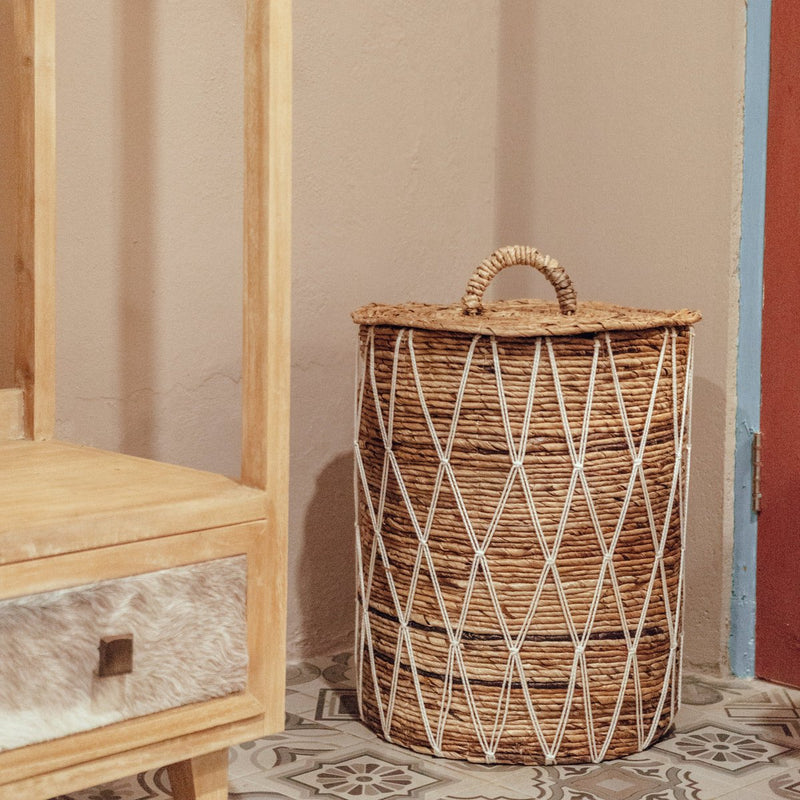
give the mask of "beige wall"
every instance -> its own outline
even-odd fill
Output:
[[[243,3],[238,2],[174,3],[161,0],[107,1],[58,0],[58,341],[58,435],[231,474],[239,470],[239,422],[242,126],[241,109]]]
[[[609,4],[580,0],[531,3],[527,25],[533,32],[526,84],[516,86],[517,98],[529,108],[527,174],[533,186],[526,203],[528,225],[518,230],[543,250],[556,254],[572,273],[581,296],[643,307],[698,307],[705,317],[697,332],[693,465],[687,554],[686,653],[691,663],[715,666],[725,654],[730,582],[724,568],[731,535],[725,487],[731,483],[727,455],[732,394],[728,387],[735,356],[731,349],[732,278],[737,261],[745,6],[743,2],[710,3],[699,0],[666,3],[625,0]]]
[[[472,261],[494,245],[496,90],[496,58],[499,3],[482,0],[398,3],[393,0],[296,0],[295,172],[294,241],[293,449],[291,518],[293,599],[289,640],[297,650],[348,648],[354,616],[352,461],[353,420],[353,382],[356,330],[349,318],[349,311],[369,301],[401,302],[413,298],[445,302],[460,296]]]
[[[352,399],[355,330],[347,313],[363,302],[457,299],[471,267],[498,244],[525,242],[555,254],[571,272],[581,297],[654,307],[693,306],[706,315],[698,331],[695,437],[688,570],[687,656],[691,663],[715,666],[723,660],[728,588],[725,560],[730,538],[726,437],[730,403],[732,278],[737,246],[745,2],[594,0],[417,0],[295,0],[295,154],[291,538],[289,624],[290,656],[347,649],[353,620]],[[238,469],[240,186],[241,172],[240,64],[241,2],[168,3],[161,0],[59,0],[59,436],[235,474]],[[541,280],[519,269],[500,276],[497,293],[548,293]]]

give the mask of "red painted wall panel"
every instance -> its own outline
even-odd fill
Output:
[[[758,524],[756,639],[756,674],[784,684],[800,685],[800,4],[795,0],[773,0],[772,8],[764,264],[764,301],[762,354],[762,399],[761,426],[763,435],[762,508]]]

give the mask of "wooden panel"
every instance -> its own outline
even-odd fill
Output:
[[[756,675],[771,680],[800,687],[800,566],[800,489],[800,371],[796,367],[800,345],[800,241],[800,204],[797,197],[800,184],[800,118],[797,113],[797,99],[800,94],[800,5],[793,0],[774,0],[772,7],[772,29],[767,161],[762,346],[762,497],[758,528],[756,595]]]
[[[242,483],[267,490],[267,562],[273,566],[267,584],[264,612],[270,620],[269,652],[264,665],[266,712],[264,735],[282,727],[285,686],[285,626],[276,622],[286,616],[289,472],[290,349],[290,309],[292,81],[291,1],[287,0],[248,0],[246,10],[245,49],[245,134],[243,368],[242,383]]]
[[[20,439],[23,435],[23,394],[21,389],[0,389],[0,439]]]
[[[225,748],[168,766],[168,773],[174,800],[228,800],[228,752]]]
[[[245,286],[243,381],[243,486],[216,475],[58,443],[0,442],[0,565],[0,597],[148,571],[156,565],[190,563],[246,550],[248,557],[248,692],[243,696],[216,699],[0,754],[0,800],[41,798],[69,792],[162,765],[206,758],[206,754],[280,730],[283,724],[288,488],[290,169],[291,111],[290,0],[248,0],[246,30],[246,107]],[[25,104],[28,148],[24,169],[28,194],[21,205],[30,233],[19,237],[28,250],[20,256],[20,301],[26,310],[17,336],[18,371],[28,405],[27,436],[38,439],[52,435],[53,400],[52,337],[52,261],[45,246],[52,243],[53,178],[52,118],[52,61],[52,24],[54,0],[15,0],[25,81],[20,98]],[[206,528],[247,520],[254,523],[215,531]],[[209,791],[220,793],[219,780],[211,782]]]
[[[285,527],[288,482],[289,378],[290,346],[291,154],[291,3],[287,0],[248,0],[245,37],[245,161],[244,212],[244,312],[242,481],[247,485],[267,489],[270,495],[274,525]]]
[[[17,276],[15,366],[16,383],[25,393],[25,433],[31,439],[45,439],[52,436],[55,422],[55,189],[56,185],[55,140],[55,0],[14,0],[17,59],[19,74],[20,136],[19,191],[15,269]]]
[[[113,755],[94,759],[54,772],[42,772],[30,777],[0,785],[0,800],[40,800],[94,786],[122,777],[202,755],[208,752],[227,747],[236,742],[250,741],[259,737],[263,724],[258,718],[226,724],[214,725],[210,718],[206,718],[207,729],[199,732],[157,742]]]
[[[263,583],[258,579],[264,570],[263,522],[252,522],[222,528],[135,542],[120,546],[88,550],[0,566],[0,600],[32,594],[82,586],[95,581],[108,580],[146,573],[174,566],[181,566],[246,553],[253,555],[248,567],[255,573],[248,572],[248,591],[252,582]]]
[[[220,475],[59,442],[32,442],[24,440],[0,443],[0,564],[72,551],[264,518],[267,513],[264,493],[241,485]]]

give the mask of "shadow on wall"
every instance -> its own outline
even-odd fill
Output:
[[[723,437],[719,432],[725,423],[725,398],[722,388],[708,380],[695,376],[693,383],[691,475],[689,488],[687,537],[684,567],[686,576],[685,623],[684,653],[691,653],[691,659],[686,661],[689,668],[719,673],[720,652],[725,652],[724,643],[720,651],[720,642],[727,634],[728,609],[725,600],[727,592],[724,584],[730,573],[723,544],[724,531],[720,522],[723,511],[721,504],[717,508],[717,515],[714,519],[714,508],[708,498],[724,498],[724,454],[722,450]],[[698,346],[702,346],[702,322],[698,334]],[[705,510],[706,517],[698,509]]]
[[[354,458],[351,451],[335,456],[318,474],[314,493],[306,511],[304,523],[303,550],[300,556],[300,569],[296,591],[299,598],[301,618],[296,628],[303,632],[303,641],[296,643],[298,652],[320,655],[339,653],[353,648],[355,608],[355,550],[353,480]],[[342,620],[351,621],[344,630]]]

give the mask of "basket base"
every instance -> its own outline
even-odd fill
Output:
[[[650,743],[644,748],[639,748],[635,730],[627,737],[620,731],[602,758],[593,759],[585,742],[571,744],[566,738],[554,759],[548,759],[535,741],[521,741],[509,744],[496,752],[493,759],[487,759],[478,742],[450,744],[444,742],[441,750],[437,751],[413,736],[394,735],[390,738],[385,735],[378,719],[362,712],[360,721],[376,735],[388,743],[421,754],[451,760],[482,764],[503,764],[521,766],[539,766],[600,763],[626,757],[645,751],[674,732],[674,721],[668,718],[663,719]]]

